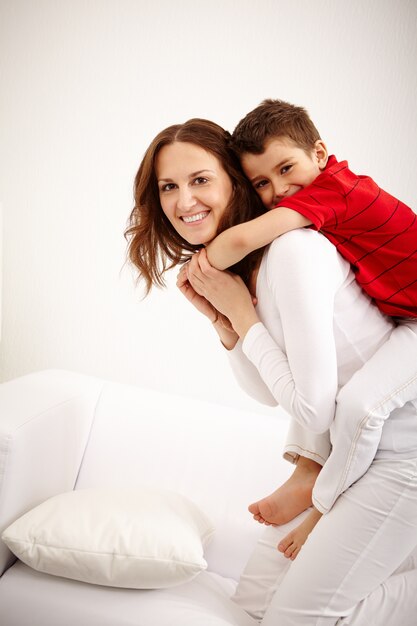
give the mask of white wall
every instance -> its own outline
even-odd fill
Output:
[[[123,269],[125,246],[122,234],[132,205],[132,183],[138,164],[150,140],[162,127],[197,116],[210,118],[231,129],[245,113],[266,97],[279,97],[307,107],[331,150],[358,171],[372,175],[385,188],[416,208],[417,135],[416,116],[417,3],[413,0],[293,0],[143,0],[0,0],[0,201],[3,205],[4,235],[2,337],[0,347],[0,381],[46,367],[61,367],[146,386],[178,391],[239,406],[252,406],[233,382],[226,359],[210,327],[175,291],[172,274],[168,291],[156,291],[143,302],[128,270]]]

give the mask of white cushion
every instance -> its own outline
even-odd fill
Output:
[[[126,489],[83,489],[62,494],[51,498],[27,513],[13,523],[3,532],[2,539],[16,556],[28,565],[41,572],[101,585],[141,589],[170,587],[190,580],[207,567],[203,551],[214,530],[208,518],[193,502],[174,492],[142,487]]]

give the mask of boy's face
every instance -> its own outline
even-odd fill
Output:
[[[308,154],[287,137],[271,138],[266,144],[264,152],[260,154],[243,153],[241,160],[243,169],[267,209],[273,208],[283,199],[292,195],[301,189],[311,184],[326,166],[328,157],[327,149],[321,140],[317,141],[313,150]]]

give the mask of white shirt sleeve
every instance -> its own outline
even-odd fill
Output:
[[[275,308],[277,323],[281,325],[285,345],[281,348],[273,337],[273,328],[267,329],[263,323],[254,324],[243,340],[243,352],[254,365],[276,401],[304,427],[315,433],[324,433],[334,419],[335,401],[338,385],[336,348],[333,329],[334,297],[340,282],[340,266],[335,261],[335,248],[314,231],[299,230],[288,233],[274,241],[266,252],[265,265],[258,277],[257,296],[259,301],[265,298],[269,307]],[[270,310],[267,318],[271,320]]]
[[[283,449],[283,458],[292,463],[297,463],[300,455],[315,461],[321,465],[325,463],[330,453],[330,445],[329,430],[322,434],[313,433],[296,422],[292,417],[289,424],[286,442]],[[242,343],[240,340],[232,351],[228,351],[229,362],[236,380],[242,389],[251,397],[262,404],[270,406],[277,406],[277,402],[260,376],[259,372],[242,351]]]
[[[257,369],[246,356],[242,350],[242,342],[239,340],[234,348],[228,352],[228,359],[235,378],[240,387],[251,397],[262,404],[274,407],[278,405],[277,401],[271,393],[265,383],[262,379]]]

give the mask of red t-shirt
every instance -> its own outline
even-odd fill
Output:
[[[293,209],[312,221],[314,227],[325,235],[337,248],[341,255],[351,263],[357,281],[366,293],[372,297],[381,311],[390,316],[405,317],[417,317],[417,215],[406,205],[383,190],[369,177],[356,175],[349,170],[347,161],[338,162],[334,156],[330,156],[326,168],[309,186],[280,202],[277,206],[283,206]]]

